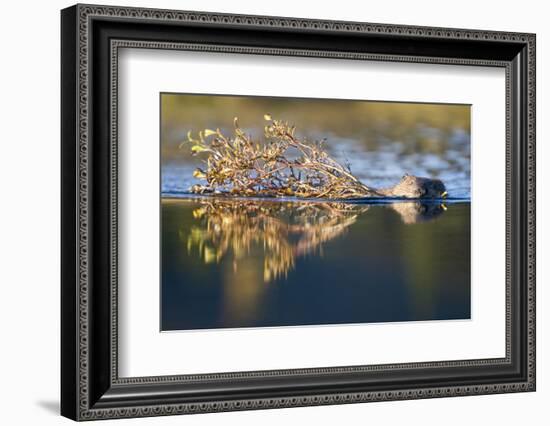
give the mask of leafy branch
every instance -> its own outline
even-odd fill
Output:
[[[267,113],[263,118],[268,122],[264,129],[264,143],[256,142],[239,127],[237,118],[234,119],[234,135],[225,136],[219,129],[213,130],[207,129],[200,131],[196,139],[189,131],[187,143],[191,143],[192,154],[205,156],[205,167],[195,169],[193,177],[206,181],[196,185],[191,188],[192,192],[201,194],[219,192],[242,196],[293,196],[303,198],[323,198],[344,199],[379,195],[376,191],[363,184],[352,174],[349,165],[342,165],[332,158],[323,148],[321,142],[310,142],[296,136],[295,127],[286,122],[272,119]]]

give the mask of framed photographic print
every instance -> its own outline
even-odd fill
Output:
[[[84,420],[530,391],[535,388],[535,35],[502,32],[84,5],[62,10],[62,343],[61,412],[73,420]]]

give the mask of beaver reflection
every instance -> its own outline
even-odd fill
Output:
[[[413,224],[430,221],[442,214],[447,208],[444,203],[425,203],[418,201],[413,202],[409,202],[393,203],[389,205],[390,208],[398,213],[405,224]]]
[[[193,210],[193,217],[199,222],[198,226],[193,226],[188,234],[181,230],[180,237],[186,241],[188,253],[196,249],[204,263],[218,263],[225,259],[232,259],[233,270],[237,271],[240,262],[246,259],[252,250],[262,249],[264,258],[263,271],[264,282],[269,282],[279,277],[286,276],[294,267],[297,258],[310,254],[322,254],[324,244],[346,233],[349,227],[355,223],[360,215],[366,213],[370,206],[362,204],[353,204],[338,202],[292,202],[213,199],[202,199],[200,207]],[[397,212],[405,224],[413,224],[434,219],[446,209],[443,204],[425,204],[419,201],[394,203],[387,206]]]

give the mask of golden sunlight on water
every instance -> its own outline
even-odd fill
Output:
[[[261,285],[262,279],[262,275],[260,261],[255,258],[248,258],[240,258],[238,262],[234,260],[233,264],[227,263],[223,266],[224,270],[223,277],[223,291],[224,295],[222,312],[224,317],[229,317],[241,322],[248,322],[254,319],[257,315],[262,305],[262,299],[265,294],[265,285]]]

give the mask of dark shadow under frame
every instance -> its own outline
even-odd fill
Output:
[[[62,336],[62,381],[61,410],[63,415],[78,420],[297,406],[525,391],[535,390],[535,35],[526,34],[344,22],[79,5],[62,11]],[[119,378],[117,366],[117,100],[117,79],[118,49],[125,47],[307,56],[348,59],[495,66],[506,68],[507,103],[506,226],[507,346],[505,358],[441,362],[215,374],[208,375]]]

